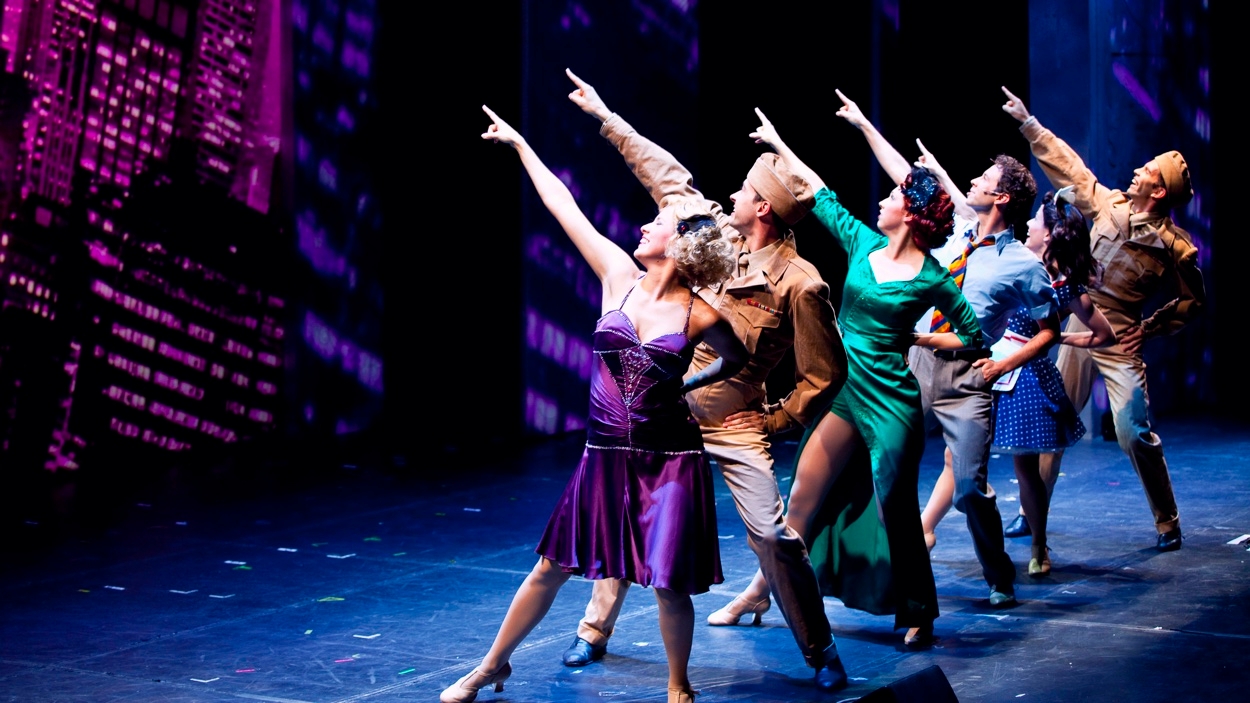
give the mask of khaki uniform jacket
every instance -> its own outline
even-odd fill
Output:
[[[1117,335],[1121,335],[1132,325],[1142,321],[1143,339],[1175,333],[1203,309],[1206,295],[1195,246],[1189,233],[1175,224],[1166,212],[1133,213],[1128,195],[1101,184],[1072,148],[1039,123],[1035,117],[1031,117],[1019,128],[1030,144],[1032,152],[1053,185],[1057,188],[1074,185],[1077,208],[1091,221],[1091,248],[1093,256],[1105,268],[1101,285],[1088,289],[1091,299],[1103,310]],[[1159,294],[1165,300],[1148,319],[1142,320],[1143,307]]]
[[[747,273],[718,286],[698,289],[698,294],[726,318],[751,355],[746,367],[734,377],[693,391],[688,397],[692,412],[702,426],[719,427],[727,415],[746,410],[766,410],[768,433],[774,433],[799,425],[808,426],[826,409],[846,378],[845,355],[835,327],[835,315],[829,299],[829,287],[815,267],[797,254],[792,232],[783,239],[746,256],[749,261]],[[692,184],[692,176],[673,155],[636,132],[628,123],[614,113],[599,130],[623,155],[629,167],[661,208],[693,198],[710,210],[725,236],[741,240],[719,203],[706,199]],[[780,402],[766,408],[765,380],[787,350],[793,347],[795,362],[795,389]],[[717,358],[715,351],[704,343],[695,348],[691,371],[699,371]]]

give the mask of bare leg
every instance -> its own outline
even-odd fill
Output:
[[[1014,470],[1019,483],[1019,491],[1021,507],[1032,531],[1032,541],[1034,545],[1045,545],[1047,517],[1049,505],[1049,496],[1046,485],[1039,471],[1039,454],[1024,454],[1014,456]]]
[[[666,651],[669,672],[668,685],[669,689],[691,690],[688,675],[688,665],[692,646],[694,623],[694,608],[689,595],[662,588],[654,588],[659,610],[659,624]]]
[[[1053,490],[1061,470],[1061,463],[1063,455],[1063,449],[1056,452],[1039,455],[1038,470],[1046,486],[1048,500],[1053,497]],[[1019,511],[1019,515],[1025,515],[1024,501],[1022,497]]]
[[[1046,486],[1048,502],[1053,496],[1054,487],[1061,470],[1061,463],[1063,455],[1063,450],[1052,453],[1039,455],[1039,472]]]
[[[532,630],[547,614],[559,590],[571,576],[545,557],[541,557],[516,593],[491,647],[479,667],[480,671],[488,673],[497,671],[508,662],[512,653]]]
[[[837,414],[827,413],[808,440],[797,462],[795,478],[791,489],[786,516],[787,525],[796,531],[806,543],[811,526],[829,490],[840,474],[853,454],[859,439],[858,431]],[[755,603],[767,597],[770,589],[762,573],[758,569],[752,582],[737,598],[747,603]]]
[[[926,545],[931,552],[936,542],[935,528],[952,507],[955,484],[952,465],[953,461],[951,450],[946,448],[944,454],[944,467],[936,483],[929,499],[921,516]]]
[[[1050,455],[1027,454],[1014,456],[1014,469],[1018,480],[1021,508],[1030,526],[1032,535],[1032,559],[1029,566],[1029,575],[1042,575],[1049,572],[1049,562],[1046,552],[1047,537],[1046,533],[1050,498],[1046,484],[1039,470],[1039,464],[1042,457]]]

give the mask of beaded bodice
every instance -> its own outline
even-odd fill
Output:
[[[693,354],[694,344],[688,339],[689,309],[685,329],[661,335],[645,342],[640,340],[630,318],[620,308],[607,312],[598,320],[593,337],[593,348],[598,360],[591,382],[588,443],[597,446],[627,447],[652,450],[685,451],[701,444],[701,436],[680,389]]]

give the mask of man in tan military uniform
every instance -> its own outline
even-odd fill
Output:
[[[1095,350],[1061,346],[1057,363],[1075,407],[1082,408],[1089,399],[1093,365],[1097,367],[1107,386],[1118,442],[1131,461],[1141,481],[1154,517],[1157,534],[1156,547],[1163,552],[1180,549],[1182,539],[1178,512],[1160,438],[1151,429],[1145,367],[1140,350],[1143,341],[1176,332],[1201,311],[1206,299],[1203,281],[1197,262],[1197,250],[1189,234],[1172,221],[1170,212],[1187,204],[1193,195],[1188,166],[1177,150],[1160,154],[1137,169],[1126,191],[1103,186],[1071,147],[1038,122],[1019,99],[1004,89],[1009,101],[1002,108],[1021,122],[1021,132],[1028,139],[1033,154],[1055,188],[1074,186],[1077,207],[1091,221],[1091,253],[1104,269],[1101,285],[1089,287],[1089,296],[1108,318],[1119,340],[1115,345]],[[1162,294],[1166,300],[1150,317],[1142,319],[1144,305]],[[1075,318],[1069,322],[1068,331],[1081,331],[1085,328]],[[1058,455],[1048,477],[1052,483],[1059,470]]]

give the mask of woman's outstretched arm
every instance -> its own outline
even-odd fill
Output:
[[[837,110],[836,114],[861,130],[879,164],[895,184],[901,184],[910,173],[911,167],[909,163],[893,145],[889,143],[871,122],[863,114],[855,103],[848,98],[839,90],[835,89],[835,93],[843,101],[843,106]]]
[[[919,139],[916,139],[917,144],[922,154],[915,163],[916,166],[929,170],[939,181],[943,188],[948,194],[955,209],[955,213],[961,218],[974,221],[978,215],[967,204],[966,196],[958,187],[945,169]]]
[[[561,226],[595,273],[606,286],[610,280],[625,277],[629,280],[635,278],[639,270],[631,256],[597,230],[580,209],[566,185],[545,165],[519,133],[485,105],[481,107],[493,122],[480,137],[511,146],[517,151],[522,163],[544,204]]]
[[[774,149],[795,175],[807,181],[813,191],[817,191],[827,188],[826,184],[810,167],[806,165],[780,137],[775,127],[758,107],[754,109],[761,124],[749,136],[758,143],[766,144]]]

